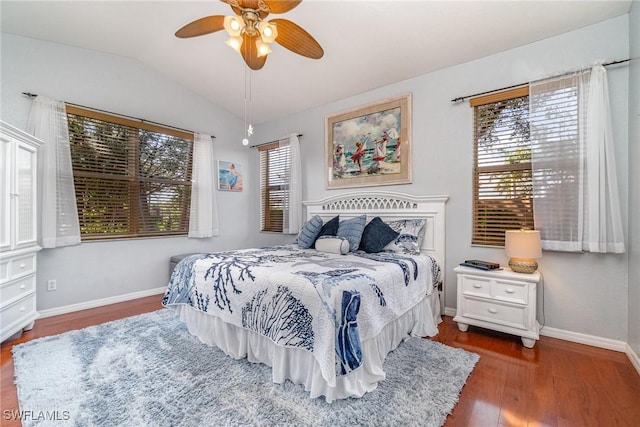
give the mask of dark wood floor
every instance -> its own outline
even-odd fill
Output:
[[[640,377],[624,354],[546,337],[542,337],[533,349],[524,348],[517,337],[472,327],[465,333],[459,332],[450,317],[445,317],[435,341],[478,353],[481,357],[463,389],[453,412],[447,419],[445,426],[577,426],[595,426],[599,427],[640,426]],[[12,346],[36,338],[59,333],[162,308],[159,295],[122,303],[38,320],[33,330],[15,336],[1,344],[0,425],[17,426],[20,422],[7,419],[7,410],[18,410],[16,391],[13,378]]]

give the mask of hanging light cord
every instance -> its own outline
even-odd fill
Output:
[[[245,146],[249,144],[249,139],[253,133],[253,128],[251,123],[252,119],[251,114],[251,73],[249,69],[245,67],[244,95],[244,122],[245,136],[242,141]],[[249,123],[247,127],[247,109],[249,112]]]

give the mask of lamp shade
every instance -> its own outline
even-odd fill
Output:
[[[505,234],[505,251],[507,256],[513,258],[525,258],[536,259],[542,257],[540,233],[541,232],[533,230],[508,230]]]

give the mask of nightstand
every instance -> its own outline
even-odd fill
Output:
[[[540,326],[536,318],[536,290],[541,275],[537,272],[530,274],[516,273],[507,268],[500,270],[484,270],[461,266],[453,268],[457,275],[457,313],[453,320],[456,322],[460,331],[466,332],[469,325],[477,326],[520,336],[525,347],[532,348],[539,337],[539,330]]]

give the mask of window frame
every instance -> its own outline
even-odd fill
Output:
[[[144,176],[140,169],[140,134],[130,135],[127,142],[126,168],[128,172],[124,175],[110,174],[104,174],[88,171],[78,171],[72,161],[74,185],[77,201],[79,197],[75,178],[85,177],[103,178],[108,181],[127,181],[128,205],[123,205],[122,210],[128,210],[128,226],[126,232],[109,232],[107,226],[104,232],[82,232],[84,215],[79,211],[83,208],[78,202],[78,212],[81,228],[81,241],[100,241],[121,239],[167,237],[188,235],[190,210],[190,201],[194,139],[193,133],[152,123],[130,119],[126,117],[115,115],[78,106],[66,105],[67,118],[72,115],[134,129],[138,131],[146,131],[182,139],[188,141],[187,152],[183,171],[185,176],[184,180]],[[143,229],[145,222],[152,223],[151,217],[142,219],[143,214],[138,206],[142,196],[141,185],[143,183],[171,185],[177,188],[181,186],[186,194],[180,201],[178,227],[169,230],[153,231]],[[73,138],[70,126],[69,129],[71,146],[73,143]]]

